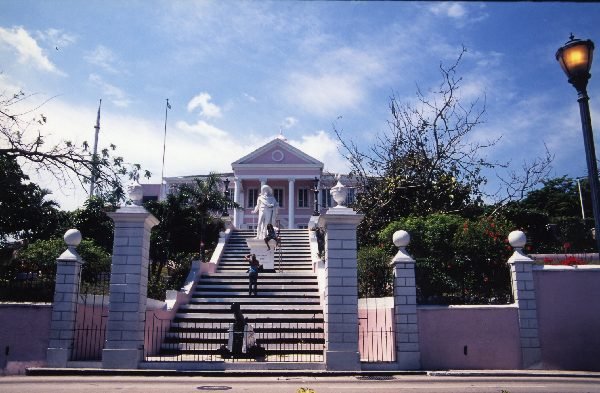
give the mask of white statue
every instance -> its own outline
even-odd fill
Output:
[[[252,213],[258,213],[258,217],[256,239],[264,239],[267,233],[267,225],[270,224],[275,227],[277,215],[278,203],[273,195],[273,191],[271,187],[267,185],[261,186],[261,193],[257,199],[256,205]]]

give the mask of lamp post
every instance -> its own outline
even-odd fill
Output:
[[[594,43],[590,40],[584,40],[577,39],[571,34],[569,41],[556,52],[556,58],[568,78],[568,82],[574,86],[578,94],[578,100],[579,104],[583,135],[591,194],[593,212],[595,224],[595,234],[600,233],[600,188],[593,136],[590,112],[589,107],[589,97],[587,93],[587,85],[591,76],[590,71],[593,58]],[[595,236],[598,251],[600,252],[600,236]]]
[[[319,181],[318,177],[315,176],[314,181],[314,190],[313,188],[314,196],[314,210],[312,215],[314,216],[318,216],[320,215],[319,208],[318,200],[319,188],[318,190]]]
[[[229,199],[229,191],[228,186],[229,188],[230,181],[227,177],[224,181],[224,185],[225,189],[224,191],[225,203],[224,209],[222,213],[222,217],[228,217],[229,215],[228,211]]]

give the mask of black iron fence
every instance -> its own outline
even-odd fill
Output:
[[[234,329],[233,322],[174,322],[158,318],[146,322],[145,359],[150,362],[181,361],[229,361],[310,362],[323,362],[324,332],[322,322],[251,322],[243,329]]]
[[[55,284],[54,277],[41,277],[37,274],[31,273],[20,273],[13,279],[0,279],[0,301],[29,302],[53,302]]]
[[[104,346],[108,316],[108,302],[110,275],[107,273],[100,273],[92,280],[82,283],[80,289],[79,299],[77,307],[73,346],[71,357],[71,361],[97,361],[102,359],[102,350]]]

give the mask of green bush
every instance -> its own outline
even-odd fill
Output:
[[[411,242],[408,247],[408,251],[416,260],[415,270],[418,302],[430,304],[472,304],[507,303],[510,299],[510,278],[506,263],[509,256],[510,250],[505,240],[511,229],[511,224],[504,220],[485,217],[471,220],[452,215],[435,214],[425,217],[410,217],[401,219],[390,224],[378,234],[382,244],[388,245],[387,250],[388,258],[392,257],[395,250],[391,240],[394,232],[401,229],[406,230],[411,236]]]
[[[11,261],[11,266],[9,270],[11,275],[18,272],[37,273],[41,279],[53,280],[56,273],[56,260],[67,248],[62,238],[53,238],[48,240],[38,240],[33,242],[18,252],[16,258]],[[93,240],[83,239],[76,249],[79,254],[85,262],[82,271],[82,281],[87,282],[96,281],[100,273],[109,272],[111,263],[111,255],[104,251],[101,247],[97,246]]]

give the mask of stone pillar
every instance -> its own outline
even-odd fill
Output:
[[[49,346],[47,350],[47,366],[52,367],[65,367],[70,359],[74,336],[82,265],[84,262],[78,254],[75,248],[81,243],[81,233],[75,229],[69,229],[63,237],[68,248],[57,259],[57,268],[55,289],[50,330]]]
[[[241,181],[238,177],[234,179],[235,184],[234,195],[234,202],[239,205],[243,208],[243,201],[240,202],[241,193]],[[241,228],[241,224],[240,217],[241,210],[234,207],[233,212],[233,224],[235,228]]]
[[[318,224],[326,229],[326,259],[324,286],[325,349],[325,362],[328,370],[336,370],[355,371],[361,369],[358,347],[358,297],[357,274],[357,250],[356,229],[363,216],[358,214],[349,208],[339,205],[320,217]]]
[[[391,262],[394,272],[394,313],[395,335],[396,359],[399,369],[404,370],[415,370],[421,368],[418,321],[416,302],[415,261],[407,252],[406,249],[410,241],[410,235],[405,231],[401,230],[395,232],[393,236],[393,242],[399,248],[398,252],[394,257]]]
[[[105,348],[102,355],[103,368],[130,369],[136,369],[143,356],[144,334],[147,293],[150,235],[151,228],[160,222],[142,206],[123,206],[114,213],[108,213],[114,222],[114,243],[111,270],[109,306]]]
[[[541,362],[541,348],[538,331],[537,307],[533,271],[534,261],[523,253],[522,250],[526,243],[526,237],[524,233],[520,231],[514,231],[509,234],[508,241],[515,250],[513,254],[508,261],[510,267],[514,300],[518,308],[519,329],[523,368],[529,368]]]
[[[295,229],[295,186],[294,188],[295,183],[295,179],[289,179],[288,188],[288,229]]]
[[[260,180],[260,184],[259,193],[260,195],[261,189],[262,187],[266,185],[267,185],[267,178],[264,177],[259,179]]]

